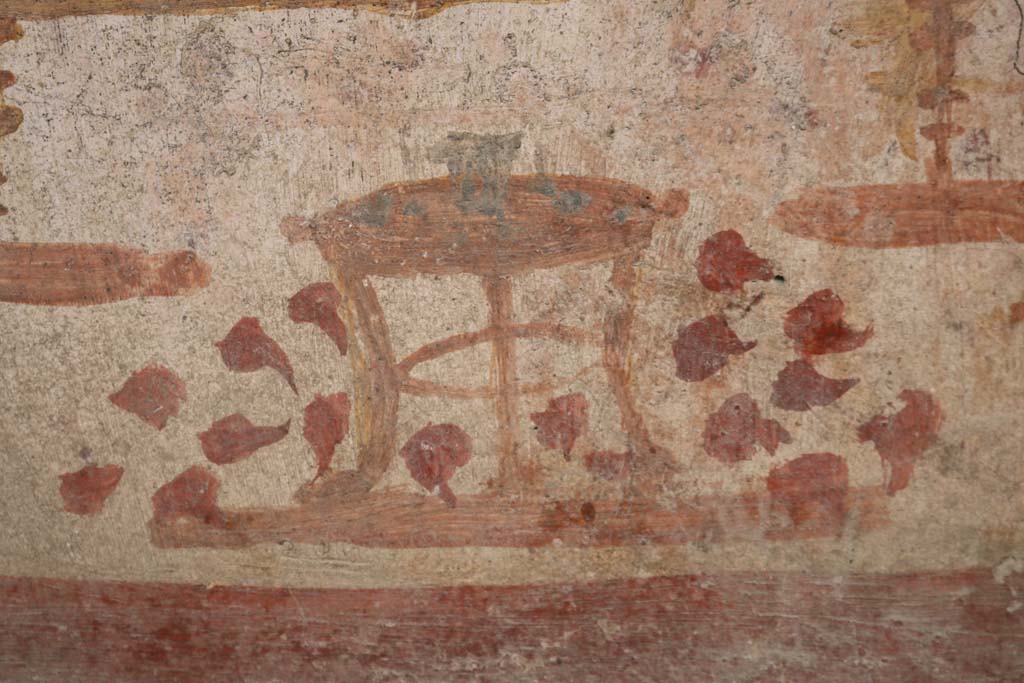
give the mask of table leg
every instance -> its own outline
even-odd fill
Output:
[[[658,454],[659,450],[652,440],[632,394],[629,361],[629,350],[636,305],[635,287],[637,278],[636,265],[637,254],[628,254],[614,259],[610,283],[625,301],[621,306],[610,311],[605,319],[604,334],[603,362],[613,394],[619,409],[623,428],[629,438],[631,451],[639,457],[638,463],[642,466],[645,460]]]
[[[518,445],[516,435],[516,426],[518,422],[518,401],[516,385],[517,378],[514,339],[509,329],[513,322],[513,298],[511,280],[508,276],[489,276],[482,280],[489,307],[490,324],[498,330],[493,343],[496,393],[495,404],[498,427],[499,455],[499,482],[508,483],[518,479],[519,467],[517,460]]]
[[[375,291],[366,276],[349,272],[345,267],[333,268],[333,280],[342,298],[341,315],[352,334],[348,355],[353,374],[353,435],[355,440],[357,469],[353,471],[335,471],[324,476],[312,486],[300,491],[298,498],[302,500],[340,496],[368,491],[384,475],[396,451],[398,411],[400,391],[395,371],[396,362],[385,317]]]

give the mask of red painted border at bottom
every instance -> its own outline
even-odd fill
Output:
[[[16,578],[0,579],[0,681],[247,681],[573,681],[899,681],[1024,681],[1024,609],[1015,610],[1014,577],[1000,585],[988,569],[952,573],[856,574],[839,577],[793,573],[728,573],[562,585],[358,590],[225,587]]]

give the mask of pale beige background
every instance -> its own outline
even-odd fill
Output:
[[[811,185],[922,180],[921,165],[902,156],[863,77],[887,64],[884,48],[854,48],[840,27],[858,3],[644,0],[572,0],[551,6],[493,4],[455,8],[420,22],[351,11],[293,11],[193,17],[104,17],[24,23],[25,37],[0,49],[0,65],[19,77],[5,97],[24,110],[25,122],[0,148],[9,183],[2,190],[12,215],[0,220],[0,240],[118,242],[155,251],[193,247],[214,267],[214,284],[196,296],[65,310],[0,304],[0,574],[336,586],[530,582],[727,569],[781,568],[892,571],[990,565],[1024,551],[1024,325],[1010,327],[1006,307],[1024,297],[1024,248],[1001,244],[879,251],[835,247],[786,235],[767,224],[776,203]],[[315,392],[348,390],[350,373],[325,335],[287,320],[286,298],[328,272],[312,245],[288,246],[277,225],[286,214],[311,215],[388,183],[445,174],[429,152],[454,130],[488,133],[523,132],[523,148],[513,171],[609,176],[655,190],[686,187],[693,201],[684,219],[662,223],[643,264],[643,301],[634,358],[637,391],[653,433],[686,466],[671,486],[681,497],[762,487],[766,471],[804,452],[831,451],[845,456],[855,484],[878,484],[883,474],[872,445],[857,443],[855,429],[908,387],[933,391],[947,413],[939,443],[922,458],[909,488],[892,500],[892,529],[833,541],[597,550],[372,550],[342,545],[273,545],[240,551],[161,550],[151,547],[146,530],[152,491],[192,464],[205,462],[194,434],[235,410],[264,425],[295,419],[292,435],[243,463],[218,469],[224,505],[283,505],[316,468],[301,434],[301,410]],[[739,336],[760,343],[713,380],[695,386],[675,379],[670,347],[678,325],[724,309],[731,299],[701,288],[692,263],[707,235],[736,228],[787,280],[748,286],[766,298],[746,316],[728,313]],[[965,178],[1024,178],[1024,78],[1011,71],[1018,16],[1012,1],[990,1],[973,17],[979,31],[959,51],[959,73],[991,84],[956,112],[965,128],[987,130],[994,162],[976,163],[955,143],[955,173]],[[784,312],[823,286],[839,293],[856,328],[873,322],[876,336],[863,349],[821,359],[824,375],[861,377],[860,384],[835,405],[801,414],[772,409],[771,380],[792,353],[781,330]],[[485,323],[480,285],[470,277],[378,282],[400,356],[424,342]],[[793,443],[731,469],[706,455],[699,444],[705,418],[725,397],[746,390],[795,436]],[[536,273],[517,288],[518,309],[578,322],[598,320],[608,269]],[[474,459],[451,482],[457,494],[475,491],[495,470],[490,406],[403,398],[399,442],[428,421],[458,421],[474,435]],[[190,400],[161,433],[116,408],[106,398],[131,372],[156,361],[175,369],[187,383]],[[296,398],[275,373],[231,374],[212,345],[244,315],[254,315],[291,356],[301,392]],[[62,513],[57,474],[80,467],[81,448],[126,469],[121,485],[96,518]],[[577,449],[622,447],[617,415],[598,371],[571,385],[591,398],[593,432]],[[523,374],[570,373],[597,359],[596,350],[524,345]],[[580,468],[526,440],[529,454],[549,468],[552,491],[601,491]],[[480,346],[428,371],[472,383],[487,381],[490,353]],[[418,490],[397,458],[382,485]],[[336,458],[341,466],[353,458],[350,439]],[[705,73],[698,72],[701,50],[715,57]],[[522,412],[544,408],[544,400],[530,400]]]

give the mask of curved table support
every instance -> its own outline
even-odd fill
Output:
[[[399,396],[399,382],[395,372],[396,362],[384,314],[375,291],[366,276],[341,267],[332,267],[333,280],[342,298],[341,314],[346,325],[357,334],[350,345],[348,354],[353,372],[353,394],[354,432],[357,469],[332,472],[300,490],[296,498],[301,501],[367,492],[384,476],[396,449]]]

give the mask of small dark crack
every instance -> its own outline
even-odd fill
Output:
[[[1020,21],[1016,43],[1016,50],[1013,67],[1017,74],[1024,75],[1024,69],[1021,64],[1021,54],[1022,42],[1024,42],[1024,6],[1022,6],[1021,0],[1013,0],[1016,6],[1020,15]]]

